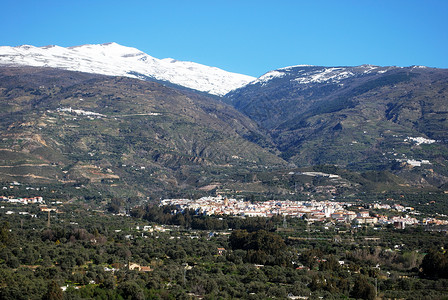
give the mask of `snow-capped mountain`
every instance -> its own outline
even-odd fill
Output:
[[[289,120],[293,123],[299,120],[298,116],[308,110],[327,111],[331,106],[349,108],[354,106],[357,100],[357,96],[377,86],[387,85],[402,80],[408,80],[417,74],[429,72],[429,68],[418,66],[404,67],[387,67],[368,65],[341,67],[333,67],[302,65],[297,65],[270,71],[244,86],[234,90],[225,95],[225,101],[244,113],[264,127],[274,129],[281,125]],[[273,113],[274,108],[278,113]]]
[[[264,86],[271,80],[283,78],[283,82],[286,78],[293,84],[298,87],[307,85],[308,88],[310,84],[338,84],[345,79],[357,76],[361,76],[371,74],[381,74],[398,67],[384,67],[369,65],[364,65],[353,67],[325,67],[306,65],[298,65],[296,66],[292,66],[270,71],[266,73],[250,83],[252,85],[259,85]]]
[[[400,174],[406,168],[424,167],[436,163],[428,145],[445,149],[448,141],[447,119],[448,95],[448,70],[420,66],[402,67],[383,67],[367,65],[353,67],[295,66],[270,71],[252,82],[227,94],[223,100],[258,123],[260,127],[270,134],[277,148],[282,153],[281,157],[299,166],[333,164],[347,166],[352,169],[365,170],[374,165],[383,170],[389,169]],[[407,180],[413,177],[409,174],[405,176]]]
[[[36,47],[28,45],[14,47],[4,46],[0,47],[0,65],[20,65],[50,67],[68,70],[115,76],[124,76],[142,79],[153,79],[161,81],[165,81],[182,86],[216,95],[223,95],[254,80],[251,76],[228,72],[215,67],[210,67],[192,62],[180,61],[171,58],[157,59],[135,48],[123,46],[116,43],[85,45],[65,48],[57,46]]]

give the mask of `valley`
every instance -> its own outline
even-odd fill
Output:
[[[192,91],[140,80],[34,67],[3,67],[1,73],[2,127],[0,175],[2,182],[49,183],[68,187],[81,186],[111,198],[120,197],[144,199],[188,195],[240,194],[261,199],[303,199],[311,196],[321,198],[347,197],[362,193],[445,192],[448,180],[446,134],[446,122],[443,118],[446,80],[445,71],[411,67],[405,76],[402,69],[365,66],[353,68],[320,69],[306,66],[276,71],[277,76],[266,75],[243,88],[237,89],[223,98],[214,97]],[[337,170],[338,180],[328,178],[299,176],[295,172],[319,171],[321,167]],[[312,69],[311,81],[303,80],[303,70]],[[400,95],[406,91],[415,96],[404,98]],[[262,117],[261,110],[268,111],[272,107],[270,114]],[[290,95],[280,89],[290,89]],[[288,88],[288,82],[296,82]]]
[[[193,63],[168,59],[158,60],[136,49],[113,44],[68,47],[0,47],[0,298],[5,299],[66,299],[100,298],[105,299],[342,299],[412,299],[442,299],[448,295],[446,226],[448,221],[448,70],[414,66],[405,68],[364,65],[353,67],[327,67],[300,65],[271,71],[256,79]]]

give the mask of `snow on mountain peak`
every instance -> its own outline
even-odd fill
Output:
[[[340,84],[341,81],[355,76],[360,76],[372,73],[383,73],[395,67],[382,67],[371,65],[364,65],[352,67],[327,67],[308,65],[295,65],[274,70],[266,73],[250,83],[252,85],[262,84],[260,86],[264,86],[274,79],[283,78],[299,85],[320,84]]]
[[[337,83],[341,80],[352,76],[355,74],[352,72],[345,69],[347,68],[325,68],[319,71],[308,74],[303,74],[306,76],[296,78],[295,81],[302,84],[313,83],[317,83],[330,82]]]
[[[278,69],[281,70],[289,70],[294,68],[303,67],[314,67],[314,65],[303,64],[299,64],[299,65],[290,66]]]
[[[87,54],[108,56],[115,57],[127,57],[141,55],[145,55],[143,52],[135,48],[123,46],[113,42],[109,43],[99,44],[90,44],[78,46],[70,47],[68,49],[79,52]]]
[[[240,87],[255,79],[250,76],[228,72],[220,69],[191,62],[179,61],[171,58],[157,59],[135,48],[123,46],[114,42],[102,44],[91,44],[69,47],[50,46],[36,47],[29,45],[24,45],[16,47],[0,46],[0,65],[22,65],[51,67],[69,70],[115,76],[123,76],[137,78],[153,78],[157,80],[164,81],[216,95],[223,95],[232,90]]]
[[[251,84],[257,84],[261,83],[261,84],[263,87],[266,83],[275,78],[280,78],[285,76],[287,74],[278,70],[274,70],[266,73],[250,83]]]

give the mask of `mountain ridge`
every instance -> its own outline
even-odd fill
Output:
[[[269,150],[251,142],[250,139],[263,136],[255,123],[231,107],[211,97],[189,91],[179,90],[156,83],[124,77],[115,77],[47,68],[29,67],[0,67],[0,182],[14,181],[43,184],[83,185],[92,190],[98,189],[104,193],[119,195],[144,195],[154,192],[171,193],[227,183],[226,176],[239,170],[266,168],[274,166],[284,166],[288,164]],[[267,138],[265,144],[271,144]]]
[[[135,48],[123,46],[113,42],[102,44],[90,44],[68,47],[62,47],[54,45],[39,47],[28,45],[23,45],[15,47],[5,46],[0,46],[0,65],[23,65],[43,67],[51,67],[69,70],[115,76],[123,76],[145,80],[150,79],[171,83],[216,95],[222,95],[255,79],[254,77],[225,71],[215,67],[211,67],[192,62],[175,60],[170,58],[160,59],[155,58]]]
[[[281,69],[269,72],[257,80],[226,95],[224,101],[232,105],[255,121],[270,134],[283,158],[300,166],[330,164],[360,170],[385,169],[410,178],[416,178],[418,173],[423,176],[423,182],[434,176],[438,178],[440,185],[445,184],[448,178],[448,135],[448,113],[446,109],[448,96],[448,70],[415,66],[411,67],[379,67],[365,65],[356,67],[332,67],[300,66]],[[418,138],[434,140],[432,144],[421,144],[410,142]],[[424,166],[423,161],[430,163]]]
[[[141,195],[149,191],[207,189],[219,186],[223,190],[239,190],[288,194],[295,190],[297,176],[271,170],[336,168],[337,172],[348,176],[338,188],[357,189],[363,185],[375,188],[397,189],[414,188],[442,190],[448,188],[448,70],[418,66],[404,67],[363,65],[354,67],[297,65],[270,71],[221,96],[214,96],[168,81],[145,75],[138,70],[120,69],[123,65],[114,65],[112,60],[109,67],[125,73],[119,77],[113,72],[107,76],[93,72],[67,71],[52,67],[38,67],[7,64],[1,65],[2,153],[13,161],[5,161],[0,171],[9,180],[27,173],[33,181],[54,179],[95,184],[103,180],[113,191],[115,186],[136,188]],[[93,53],[97,63],[103,66],[110,53],[124,59],[151,61],[171,65],[179,62],[171,59],[157,60],[138,50],[111,43],[100,45],[86,45],[71,47],[70,51],[81,50],[82,62]],[[25,63],[29,50],[61,52],[65,64],[67,48],[55,46],[40,47],[22,46],[23,55],[11,56]],[[325,184],[313,179],[312,183],[305,180],[301,190],[308,192],[313,190],[313,184]],[[44,171],[40,169],[49,162],[63,167]],[[29,58],[43,64],[48,57],[43,55]],[[195,82],[193,77],[184,76],[184,80]],[[25,163],[19,159],[18,154],[26,156]],[[0,56],[0,61],[8,60],[7,56]],[[131,166],[135,169],[128,170],[122,165]],[[36,168],[31,171],[30,160]],[[6,151],[13,146],[16,152]],[[136,164],[143,168],[136,171]]]

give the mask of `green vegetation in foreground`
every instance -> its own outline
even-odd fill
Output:
[[[448,297],[448,256],[444,250],[448,247],[448,242],[444,228],[432,227],[433,231],[427,231],[422,227],[409,227],[404,230],[397,230],[387,227],[379,228],[321,223],[307,224],[305,220],[288,218],[285,225],[283,218],[252,218],[185,216],[182,226],[163,226],[147,220],[150,216],[160,222],[182,220],[181,215],[171,215],[169,211],[147,209],[146,214],[140,215],[133,211],[134,217],[116,215],[84,208],[79,204],[59,204],[60,213],[51,212],[50,227],[47,223],[48,212],[40,212],[38,206],[2,204],[0,230],[0,299],[193,299],[200,297],[207,299],[284,299],[289,295],[330,299],[345,299],[349,298],[374,299],[375,295],[383,299],[397,298],[410,299],[443,299]],[[131,264],[147,267],[149,271],[128,270]],[[228,224],[218,231],[215,224]],[[199,223],[203,229],[189,229]],[[152,226],[145,232],[144,226]],[[227,230],[230,224],[234,230]],[[66,287],[64,293],[59,287]]]

